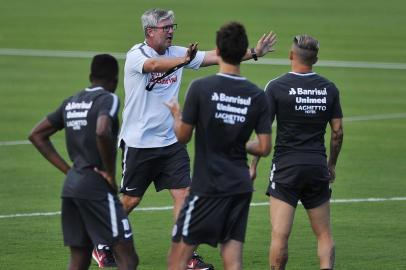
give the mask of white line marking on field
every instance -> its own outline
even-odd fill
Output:
[[[104,53],[109,53],[119,59],[125,59],[126,54],[124,53],[107,52],[85,51],[68,51],[50,50],[28,49],[0,48],[0,55],[9,56],[22,56],[45,57],[75,58],[90,58],[97,54]],[[406,69],[406,63],[396,63],[376,62],[354,61],[345,61],[325,60],[321,60],[317,62],[316,66],[325,67],[359,68],[372,69],[395,69],[402,70]],[[262,58],[257,61],[247,61],[244,63],[251,64],[280,65],[287,66],[285,65],[290,65],[290,61],[286,59]]]
[[[380,120],[399,119],[401,119],[406,118],[406,113],[392,113],[394,114],[389,114],[371,115],[360,116],[344,117],[343,120],[345,122],[352,122],[361,121]]]
[[[125,53],[100,52],[92,51],[70,51],[48,50],[26,49],[1,48],[0,49],[0,55],[9,56],[21,56],[44,57],[49,57],[72,58],[92,58],[94,55],[102,53],[109,53],[119,59],[125,59]]]
[[[27,140],[20,140],[18,141],[0,141],[0,146],[5,146],[20,145],[24,145],[29,144],[31,143]]]
[[[387,114],[371,115],[360,116],[344,117],[344,122],[353,122],[362,121],[381,120],[402,119],[406,118],[406,113],[395,113],[391,114]],[[0,146],[8,146],[23,145],[32,144],[27,140],[17,140],[15,141],[0,141]]]
[[[349,203],[372,202],[376,202],[399,201],[406,201],[406,197],[392,197],[390,198],[365,198],[343,199],[332,199],[329,201],[333,204],[338,203]],[[61,212],[59,211],[55,212],[46,212],[28,213],[24,213],[4,215],[0,215],[0,219],[12,218],[23,217],[49,216],[61,215]],[[135,209],[134,211],[146,211],[150,212],[157,211],[165,211],[174,209],[172,206],[164,206],[162,207],[140,207]],[[268,206],[270,202],[261,202],[257,203],[251,203],[251,207],[262,206]]]
[[[317,67],[323,67],[346,68],[353,68],[376,69],[397,69],[402,70],[406,69],[406,63],[395,63],[375,62],[355,61],[321,60],[314,65]],[[252,64],[277,65],[288,66],[291,64],[289,60],[285,59],[263,58],[256,61],[251,60],[243,63]]]

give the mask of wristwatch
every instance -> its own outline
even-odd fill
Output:
[[[251,55],[253,60],[256,61],[258,60],[257,53],[255,52],[255,48],[251,48],[250,51],[251,51]]]

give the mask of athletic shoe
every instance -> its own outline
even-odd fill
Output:
[[[187,265],[187,270],[214,270],[214,269],[213,265],[206,263],[202,260],[204,259],[196,253],[194,252],[191,259],[189,261]]]
[[[99,245],[93,249],[92,255],[93,259],[97,262],[99,268],[113,267],[117,267],[114,257],[112,252],[108,246]]]

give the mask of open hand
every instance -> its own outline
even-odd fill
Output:
[[[185,64],[189,64],[195,57],[198,50],[198,44],[197,42],[195,43],[190,43],[187,50],[185,57]]]
[[[257,43],[255,50],[259,58],[265,55],[266,53],[275,51],[274,46],[276,44],[277,40],[276,34],[272,31],[267,34],[265,34],[261,37]]]

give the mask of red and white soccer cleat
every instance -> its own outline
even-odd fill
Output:
[[[187,265],[187,270],[214,270],[214,269],[213,265],[206,263],[202,260],[204,259],[196,253],[194,252],[191,259],[189,261]]]
[[[112,252],[108,246],[99,245],[93,249],[92,255],[93,259],[97,262],[99,268],[113,267],[117,266]]]

